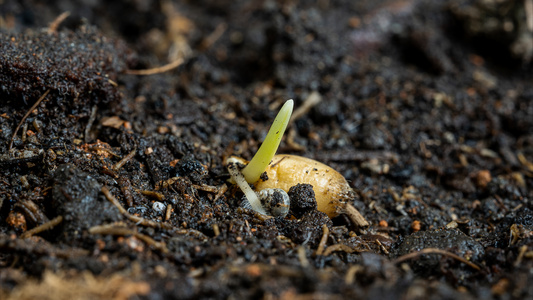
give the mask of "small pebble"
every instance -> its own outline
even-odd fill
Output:
[[[155,202],[154,202],[152,206],[153,210],[159,213],[163,213],[165,211],[166,207],[166,205],[164,203],[157,201]]]

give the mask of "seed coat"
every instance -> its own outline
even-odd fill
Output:
[[[332,218],[343,212],[345,203],[354,198],[354,191],[343,176],[332,168],[320,162],[300,156],[280,154],[275,156],[267,168],[266,172],[268,179],[264,180],[260,179],[254,183],[255,190],[258,191],[269,188],[279,188],[288,192],[291,187],[299,183],[306,183],[312,185],[317,203],[317,209],[325,213]]]

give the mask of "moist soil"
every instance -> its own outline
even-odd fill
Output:
[[[455,0],[451,1],[332,1],[48,1],[0,1],[0,298],[5,299],[357,299],[533,299],[533,189],[533,89],[532,80],[533,34],[530,1]],[[314,187],[296,181],[289,194],[293,204],[287,217],[266,217],[244,206],[242,192],[231,183],[223,161],[231,155],[252,159],[282,103],[293,98],[296,111],[278,152],[303,156],[328,164],[344,176],[355,193],[348,203],[357,209],[371,225],[365,226],[344,213],[331,218],[316,209]]]

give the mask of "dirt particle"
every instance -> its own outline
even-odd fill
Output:
[[[292,224],[292,230],[288,233],[288,237],[297,244],[301,244],[305,243],[312,247],[316,246],[319,242],[322,235],[322,226],[326,225],[329,229],[333,224],[330,218],[324,213],[316,210],[312,210],[304,215],[301,219],[297,221]]]
[[[492,178],[491,174],[489,170],[480,170],[474,174],[474,182],[477,187],[483,189],[489,184],[492,179]]]
[[[312,185],[308,184],[297,184],[289,189],[288,194],[291,200],[291,212],[296,218],[300,218],[305,215],[305,214],[317,209],[317,204],[314,193]]]
[[[209,173],[206,169],[199,161],[195,159],[191,156],[186,156],[179,161],[176,165],[177,176],[185,176],[189,178],[194,182],[199,182]]]
[[[414,221],[413,221],[411,225],[411,230],[412,228],[413,232],[417,232],[420,231],[421,227],[421,222],[417,220],[416,220]]]

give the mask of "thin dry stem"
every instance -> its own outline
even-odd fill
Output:
[[[124,209],[117,199],[113,196],[109,190],[105,186],[101,188],[102,192],[108,200],[118,208],[121,214],[122,214],[127,218],[137,224],[150,227],[168,229],[172,230],[176,229],[171,225],[166,223],[161,223],[146,219],[136,216],[132,215]]]
[[[68,11],[66,11],[62,13],[51,22],[48,27],[48,33],[50,34],[57,33],[57,30],[59,26],[70,14],[70,12]]]
[[[85,143],[88,143],[90,139],[89,134],[90,136],[90,131],[93,124],[96,119],[97,105],[94,105],[91,110],[91,113],[86,127],[84,133],[84,139]]]
[[[309,95],[299,107],[295,110],[290,119],[289,123],[292,123],[296,120],[307,114],[311,109],[322,101],[322,96],[317,92],[315,91],[309,94]]]
[[[23,239],[28,238],[34,235],[48,230],[56,226],[62,222],[63,220],[63,216],[59,216],[43,224],[25,232],[20,236]]]
[[[215,30],[205,38],[202,42],[200,46],[200,50],[204,51],[208,49],[223,35],[226,30],[228,26],[226,23],[220,23],[220,24],[216,26]]]
[[[136,152],[137,149],[135,148],[127,155],[113,166],[113,171],[119,171],[122,166],[124,165],[135,156]]]
[[[14,132],[9,144],[8,151],[8,152],[12,149],[13,141],[17,133],[21,126],[32,111],[43,101],[50,91],[51,90],[47,90],[35,103],[26,113],[22,119],[19,123]]]
[[[326,245],[329,234],[329,229],[325,223],[322,227],[323,233],[322,237],[316,252],[316,255],[322,255],[324,251],[325,245]]]
[[[183,63],[183,59],[182,58],[178,58],[178,59],[168,64],[161,66],[149,69],[135,70],[126,70],[125,72],[126,74],[135,75],[152,75],[166,72],[176,68],[182,64]]]
[[[155,240],[148,236],[137,232],[135,230],[124,227],[120,227],[113,225],[100,225],[89,228],[89,233],[93,234],[110,235],[123,236],[130,235],[134,236],[140,240],[153,247],[163,252],[164,253],[168,253],[168,249],[164,243],[155,241]]]
[[[369,226],[369,223],[355,207],[350,204],[346,203],[344,208],[344,212],[350,219],[353,223],[359,227],[364,227],[362,228]]]
[[[419,251],[410,253],[403,255],[392,261],[395,264],[397,264],[407,260],[412,259],[425,254],[439,254],[448,256],[461,262],[469,266],[474,269],[479,271],[480,267],[464,258],[457,255],[451,252],[444,250],[436,248],[426,248]]]
[[[352,253],[357,251],[348,246],[343,244],[334,244],[336,245],[332,245],[326,248],[323,254],[324,256],[328,256],[333,252],[338,251],[342,251],[348,253]]]

